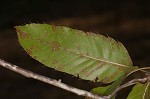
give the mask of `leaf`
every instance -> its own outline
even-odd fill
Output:
[[[149,82],[145,84],[138,83],[134,86],[132,90],[128,96],[128,98],[126,99],[150,99],[150,82]]]
[[[99,87],[92,89],[92,91],[91,92],[95,94],[97,94],[103,96],[107,96],[111,94],[113,92],[114,92],[115,89],[121,84],[124,79],[124,77],[120,77],[120,78],[116,80],[113,84],[103,87]],[[110,99],[115,99],[116,96],[115,95]]]
[[[119,42],[117,42],[113,39],[109,37],[108,38],[104,36],[91,33],[88,32],[86,33],[82,31],[73,29],[67,27],[61,26],[56,26],[45,24],[28,24],[24,26],[19,26],[15,27],[17,31],[19,40],[20,43],[25,50],[30,56],[47,66],[55,69],[59,71],[65,72],[81,78],[87,80],[95,81],[95,80],[99,82],[108,83],[114,81],[125,74],[127,72],[132,70],[133,69],[133,65],[129,55],[127,51],[123,45]]]

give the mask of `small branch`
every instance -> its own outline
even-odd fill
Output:
[[[126,77],[127,77],[132,74],[138,71],[141,71],[146,73],[147,75],[147,73],[150,74],[146,71],[144,70],[150,70],[150,67],[142,67],[144,68],[139,68],[135,70],[130,72]]]
[[[4,67],[20,74],[26,77],[31,78],[47,83],[63,89],[76,94],[80,96],[83,96],[95,99],[110,99],[106,96],[99,96],[97,95],[84,90],[78,89],[65,84],[60,81],[62,80],[58,80],[58,81],[44,76],[37,74],[27,70],[21,68],[17,66],[4,61],[5,60],[1,60],[0,58],[0,65]]]
[[[150,76],[148,75],[149,76],[139,79],[134,79],[118,87],[112,94],[107,97],[111,98],[112,97],[118,92],[122,89],[135,84],[138,83],[145,83],[150,81]]]

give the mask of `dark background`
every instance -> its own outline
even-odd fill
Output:
[[[150,58],[150,53],[149,55],[150,47],[150,0],[111,0],[113,1],[104,0],[52,0],[0,0],[0,58],[10,62],[17,65],[21,67],[32,71],[55,79],[62,79],[62,82],[66,83],[72,86],[90,91],[94,87],[100,84],[95,84],[89,81],[84,81],[80,79],[64,73],[58,72],[52,69],[48,68],[31,58],[27,54],[19,44],[15,30],[13,26],[19,25],[23,25],[29,23],[47,23],[57,25],[63,25],[82,30],[86,31],[90,31],[101,34],[110,36],[124,44],[128,50],[131,57],[133,61],[134,65],[142,67],[149,66]],[[4,68],[0,66],[0,99],[82,99],[84,98],[53,86],[31,79],[26,78],[18,74]]]

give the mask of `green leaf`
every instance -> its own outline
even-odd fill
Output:
[[[132,70],[133,66],[132,62],[128,53],[124,46],[119,42],[117,42],[113,39],[109,37],[108,38],[104,36],[91,33],[88,32],[86,33],[82,31],[73,29],[67,27],[61,26],[56,26],[45,24],[28,24],[24,26],[19,26],[15,27],[17,31],[19,40],[20,43],[25,50],[30,56],[47,66],[55,69],[59,71],[65,72],[81,78],[87,80],[95,81],[95,80],[99,82],[108,83],[114,81],[125,74],[126,73]]]
[[[107,96],[111,94],[113,92],[114,92],[115,89],[121,84],[124,79],[124,77],[120,77],[120,78],[113,83],[113,84],[103,87],[99,87],[92,89],[92,91],[91,92],[95,94],[97,94],[103,96]],[[115,95],[110,99],[115,99],[116,96]]]
[[[126,99],[150,99],[150,82],[149,82],[145,84],[143,84],[139,83],[134,86],[132,90],[128,96],[128,98]]]

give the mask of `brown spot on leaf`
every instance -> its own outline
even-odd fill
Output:
[[[46,37],[50,34],[46,32],[43,36]]]
[[[57,29],[57,27],[53,25],[52,26],[52,30],[54,33]]]
[[[85,70],[84,73],[85,76],[88,77],[90,73],[89,71]]]
[[[61,64],[55,68],[58,70],[63,70],[65,66],[64,64]]]
[[[59,42],[55,41],[54,41],[52,42],[51,43],[52,49],[50,50],[54,51],[58,50],[61,46]]]
[[[37,59],[37,57],[35,56],[32,57],[35,59]]]
[[[111,79],[114,79],[117,75],[118,77],[119,72],[123,71],[122,70],[122,68],[120,66],[114,73],[104,79],[104,83],[108,83]],[[120,73],[120,75],[121,75],[121,74]]]
[[[77,45],[76,48],[79,52],[81,50],[80,45]]]
[[[81,53],[79,57],[81,58],[85,58],[85,55],[84,57]]]
[[[59,61],[57,59],[53,59],[52,62],[53,65],[57,63]]]
[[[38,46],[34,45],[30,47],[31,50],[38,49]]]
[[[89,56],[89,52],[86,52],[85,55]]]
[[[88,35],[92,37],[91,35],[93,34],[90,32],[86,32],[87,37]]]
[[[23,39],[28,38],[29,38],[30,35],[29,34],[18,29],[17,30],[17,31],[19,38]]]
[[[84,33],[82,31],[78,30],[75,32],[78,38],[79,37],[81,36],[81,33]]]
[[[26,49],[25,49],[27,53],[31,55],[33,50],[38,49],[38,47],[34,45],[32,45],[32,46]],[[35,57],[35,56],[34,55],[34,57]]]
[[[29,47],[28,49],[25,49],[27,53],[31,55],[32,51]]]
[[[43,43],[42,41],[43,45],[47,46],[51,46],[51,41],[43,41]]]

